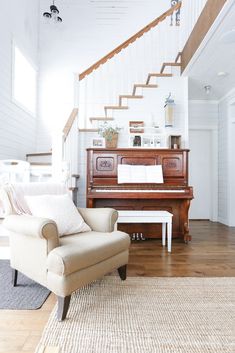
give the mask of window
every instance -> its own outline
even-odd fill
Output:
[[[14,102],[19,105],[30,113],[34,115],[36,114],[36,107],[37,85],[37,72],[36,70],[29,61],[22,53],[17,46],[13,46],[13,91],[12,93]]]

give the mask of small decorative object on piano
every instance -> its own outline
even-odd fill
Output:
[[[98,132],[101,137],[105,138],[105,142],[106,148],[117,148],[118,136],[119,131],[120,133],[121,128],[111,125],[106,122],[102,125],[100,125]]]
[[[144,131],[144,122],[142,121],[129,121],[130,133],[143,133]]]
[[[168,144],[171,146],[168,146],[172,149],[180,149],[181,147],[181,135],[170,135],[169,138],[170,142],[169,140],[170,143]]]
[[[174,119],[174,114],[175,104],[174,99],[171,98],[171,93],[168,94],[170,95],[166,98],[165,103],[165,107],[164,105],[165,111],[165,127],[173,127]]]
[[[93,138],[92,143],[92,147],[104,148],[105,146],[105,139],[103,138]]]

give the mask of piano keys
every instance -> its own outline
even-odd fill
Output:
[[[186,242],[192,239],[189,233],[188,216],[188,211],[190,206],[190,202],[193,198],[193,188],[188,185],[188,158],[189,150],[185,149],[172,150],[172,149],[142,149],[129,148],[107,149],[89,148],[87,151],[87,207],[111,207],[120,210],[164,210],[173,213],[173,237],[182,239]],[[163,184],[148,183],[124,184],[118,184],[117,169],[118,164],[123,164],[147,166],[152,165],[162,165],[164,182]],[[147,238],[161,238],[161,228],[153,224],[120,224],[119,229],[125,231],[130,234],[135,233],[142,233]]]

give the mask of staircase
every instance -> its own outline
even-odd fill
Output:
[[[181,9],[181,1],[176,5],[157,18],[93,65],[85,71],[79,75],[79,128],[83,131],[94,131],[102,122],[115,120],[113,114],[117,111],[128,111],[130,101],[136,101],[144,98],[145,89],[154,89],[158,88],[158,83],[153,81],[158,78],[171,77],[175,74],[180,74],[179,52],[180,44],[180,26],[171,26],[171,17]],[[167,45],[170,38],[171,46]]]
[[[86,147],[91,147],[92,138],[98,137],[97,132],[100,125],[106,122],[123,127],[123,135],[130,134],[128,122],[136,120],[136,113],[152,100],[155,93],[157,98],[152,109],[156,109],[156,114],[163,116],[162,108],[165,100],[171,90],[172,85],[177,89],[178,83],[184,80],[181,76],[181,52],[187,39],[185,35],[186,31],[188,37],[204,5],[207,0],[197,0],[197,7],[194,0],[190,0],[182,5],[180,1],[173,7],[154,20],[120,45],[95,63],[79,75],[76,103],[65,125],[64,132],[53,140],[53,175],[59,175],[64,166],[62,161],[66,161],[69,172],[69,184],[72,185],[72,175],[78,175],[78,170],[82,177],[80,181],[82,192],[85,196],[86,159],[85,154]],[[180,114],[185,116],[184,121],[174,132],[182,135],[184,144],[187,144],[187,109],[186,105]],[[152,132],[152,123],[149,117],[141,116],[146,125],[144,130]],[[181,26],[174,16],[179,15],[181,10]],[[189,16],[191,8],[195,8],[195,16]],[[164,118],[160,118],[160,128],[164,128]],[[49,171],[50,166],[40,165]],[[35,164],[35,172],[39,167]],[[169,129],[168,134],[173,133]],[[180,89],[185,85],[181,84]],[[137,120],[142,120],[139,116]]]
[[[148,73],[145,83],[136,83],[133,85],[133,89],[131,94],[125,94],[119,95],[118,101],[118,105],[108,106],[104,106],[104,116],[94,117],[89,118],[91,126],[90,128],[80,129],[81,133],[86,131],[91,132],[98,132],[99,124],[105,122],[114,122],[115,120],[113,116],[113,112],[116,111],[129,110],[129,100],[140,100],[144,99],[144,89],[155,89],[159,87],[159,84],[153,83],[153,79],[166,78],[171,78],[174,76],[173,73],[166,73],[167,68],[177,68],[175,67],[181,68],[181,63],[179,62],[180,58],[180,53],[178,53],[174,62],[167,62],[162,64],[162,67],[159,73]],[[178,71],[178,76],[180,73]]]

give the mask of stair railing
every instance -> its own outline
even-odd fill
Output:
[[[76,185],[71,184],[76,181],[72,179],[72,175],[78,174],[78,119],[78,108],[74,108],[71,113],[64,127],[63,132],[63,152],[62,173],[63,177],[66,182],[68,187],[75,187]]]

